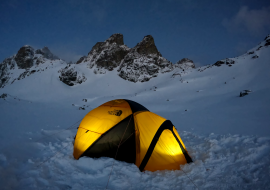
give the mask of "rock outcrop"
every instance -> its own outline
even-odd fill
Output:
[[[11,77],[9,76],[10,72],[10,70],[15,69],[13,68],[17,67],[16,61],[14,59],[15,56],[12,56],[12,57],[5,59],[0,65],[0,88],[4,86],[8,82]]]
[[[30,46],[26,45],[21,48],[20,49],[16,55],[15,58],[15,60],[18,66],[18,68],[22,69],[26,69],[32,67],[33,65],[34,49]]]
[[[8,95],[6,93],[2,93],[4,94],[0,95],[0,98],[4,99],[7,98]]]
[[[64,83],[70,86],[73,86],[77,84],[81,84],[81,83],[86,81],[87,79],[83,73],[82,74],[76,71],[75,66],[74,66],[69,65],[64,68],[59,70],[58,72],[60,73],[59,79]]]
[[[118,67],[122,59],[126,56],[130,49],[125,44],[124,46],[123,35],[121,34],[113,34],[110,38],[103,42],[97,42],[93,47],[91,51],[89,52],[87,57],[83,57],[78,60],[77,63],[78,64],[85,62],[86,62],[89,68],[91,68],[95,67],[93,71],[97,74],[105,74],[107,70],[108,71],[112,71],[114,68]]]
[[[168,72],[172,70],[173,70],[173,66],[171,62],[164,58],[161,54],[157,49],[155,45],[154,40],[152,36],[149,35],[144,37],[142,41],[139,43],[133,48],[128,53],[121,62],[121,63],[118,70],[119,74],[118,74],[121,78],[134,82],[144,82],[149,80],[152,78],[157,76],[159,72],[162,73]]]
[[[195,65],[193,61],[187,58],[184,58],[182,59],[177,62],[176,62],[174,66],[176,67],[184,70],[189,69],[194,69],[195,67]]]
[[[226,59],[218,61],[214,64],[212,65],[217,66],[218,66],[218,67],[224,64],[229,65],[227,66],[231,66],[236,63],[235,62],[233,59],[227,58]]]
[[[77,64],[79,64],[83,62],[87,57],[88,56],[84,56],[80,58],[76,63]]]
[[[270,34],[268,34],[264,40],[265,42],[264,46],[270,46]]]

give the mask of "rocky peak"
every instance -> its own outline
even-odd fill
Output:
[[[22,47],[21,47],[15,57],[15,60],[19,68],[24,69],[32,67],[33,65],[34,50],[31,46],[27,45],[26,45]]]
[[[86,81],[87,79],[83,73],[79,73],[74,65],[70,65],[70,64],[63,68],[58,71],[60,73],[59,77],[60,81],[61,81],[66,84],[70,86],[76,85],[77,84],[81,84],[81,83]]]
[[[135,46],[134,49],[136,51],[140,54],[143,55],[155,54],[159,56],[162,56],[159,51],[158,51],[154,41],[154,38],[150,35],[148,35],[144,37],[142,41]]]
[[[51,53],[51,52],[48,47],[44,46],[46,47],[44,47],[41,49],[37,49],[35,52],[35,54],[39,54],[43,55],[44,58],[52,60],[59,59],[58,57]]]
[[[96,67],[94,71],[96,73],[105,74],[107,69],[108,70],[110,71],[117,67],[120,63],[122,59],[126,56],[130,49],[125,44],[124,46],[123,35],[121,34],[113,34],[113,35],[103,42],[97,42],[93,47],[91,51],[89,52],[87,57],[83,57],[78,60],[76,64],[79,64],[83,62],[87,62],[87,65],[91,68]]]
[[[124,45],[123,35],[118,33],[111,35],[110,38],[109,38],[104,42],[107,42],[111,44],[115,43],[119,45]]]
[[[24,45],[26,46],[21,47],[17,53],[17,54],[4,60],[0,65],[0,88],[2,88],[7,85],[13,83],[14,81],[23,79],[37,72],[38,71],[40,72],[45,70],[48,68],[53,67],[53,63],[65,63],[64,61],[60,60],[56,60],[54,59],[59,59],[58,57],[52,54],[48,48],[49,47],[43,47],[45,48],[35,50],[34,48],[28,45]],[[41,64],[46,64],[44,65],[39,65]],[[11,70],[16,70],[15,72]]]
[[[228,58],[218,61],[214,64],[212,65],[217,66],[218,66],[218,67],[224,64],[228,65],[230,68],[234,63],[235,65],[235,60],[232,58]]]
[[[110,46],[114,45],[119,46],[124,45],[123,36],[123,35],[118,33],[116,34],[111,35],[108,39],[103,42],[98,42],[93,46],[91,51],[87,54],[90,55],[96,53],[100,53],[104,50],[109,48],[107,47]]]
[[[128,48],[124,43],[122,34],[112,34],[108,39],[103,42],[97,42],[93,47],[86,57],[81,57],[75,64],[85,64],[91,69],[93,68],[94,74],[104,74],[108,71],[110,71],[117,67],[118,75],[122,78],[134,82],[140,81],[141,82],[147,81],[156,76],[160,73],[168,72],[174,69],[174,67],[171,62],[164,58],[160,53],[155,45],[154,38],[150,35],[145,36],[142,41],[137,44],[134,48]],[[63,76],[67,71],[68,70],[63,70]]]
[[[162,73],[168,72],[172,70],[173,70],[173,66],[171,62],[166,59],[160,54],[155,45],[153,37],[150,35],[144,37],[142,41],[139,43],[133,48],[128,53],[121,62],[121,63],[118,70],[119,74],[118,74],[121,78],[134,82],[144,82],[149,80],[152,78],[157,76],[159,72]]]
[[[187,58],[184,58],[175,63],[175,67],[180,67],[178,68],[184,69],[195,68],[195,65],[193,61]]]
[[[38,65],[41,63],[45,62],[45,59],[54,60],[59,58],[53,54],[51,52],[48,47],[45,47],[41,49],[33,50],[35,49],[28,45],[24,45],[26,46],[21,47],[15,57],[16,58],[14,58],[18,66],[18,68],[22,69],[26,69],[31,68],[34,64]]]

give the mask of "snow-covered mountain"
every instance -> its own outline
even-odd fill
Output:
[[[99,42],[94,45],[92,49],[87,56],[82,57],[77,61],[76,65],[71,65],[61,70],[61,74],[60,79],[66,84],[71,86],[85,82],[87,78],[86,75],[89,69],[96,74],[105,74],[115,69],[117,72],[116,74],[125,80],[133,82],[145,82],[150,80],[151,78],[156,77],[160,74],[172,71],[173,70],[180,65],[182,65],[181,67],[188,69],[191,68],[195,68],[195,66],[191,60],[187,61],[183,61],[179,64],[174,65],[169,61],[163,57],[155,45],[153,37],[150,35],[144,37],[142,41],[132,48],[127,47],[124,43],[123,36],[122,34],[113,34],[112,36],[103,42]],[[78,78],[77,80],[76,75]]]
[[[83,83],[87,80],[87,76],[91,71],[95,74],[105,74],[113,70],[117,70],[116,74],[123,79],[133,82],[143,82],[148,81],[152,78],[164,73],[173,71],[175,68],[186,69],[196,68],[193,61],[185,58],[175,64],[173,64],[162,56],[155,45],[153,37],[149,35],[144,37],[142,41],[133,48],[127,47],[124,43],[122,34],[114,34],[103,42],[97,42],[87,56],[82,57],[74,64],[68,64],[51,53],[49,49],[46,47],[36,50],[30,46],[26,45],[21,48],[16,55],[6,59],[0,65],[0,87],[3,87],[16,81],[21,80],[30,75],[39,72],[52,68],[50,65],[58,66],[63,64],[59,70],[59,80],[70,86]]]
[[[51,53],[47,46],[41,49],[36,49],[36,50],[32,47],[28,45],[24,45],[26,46],[21,47],[18,52],[14,55],[4,60],[0,65],[0,88],[4,88],[6,85],[11,84],[17,81],[36,73],[42,72],[47,69],[53,68],[55,64],[56,65],[62,64],[66,64],[65,61],[59,59],[58,57]]]
[[[105,74],[95,74],[96,64],[90,69],[90,61],[84,62],[87,58],[83,58],[81,63],[68,65],[60,60],[57,64],[48,60],[44,63],[37,65],[33,63],[29,70],[48,64],[48,68],[30,75],[11,84],[7,83],[0,90],[0,104],[1,129],[0,140],[0,185],[2,189],[104,189],[109,179],[108,189],[270,189],[269,175],[270,171],[270,108],[270,74],[270,34],[260,44],[239,57],[223,59],[218,63],[197,68],[193,67],[192,61],[184,59],[173,65],[173,69],[161,74],[163,67],[157,64],[159,71],[157,77],[153,77],[147,82],[133,82],[119,77],[121,65],[129,67],[124,60],[129,55],[141,57],[146,54],[135,48],[131,48],[120,62],[113,62],[111,57],[111,65],[120,64],[112,69],[100,65],[100,69],[105,70]],[[135,165],[108,158],[93,159],[84,157],[78,160],[74,160],[72,155],[73,147],[72,141],[76,133],[76,129],[81,120],[89,111],[103,103],[114,99],[130,99],[143,105],[151,111],[172,121],[181,137],[194,162],[183,166],[178,166],[180,170],[172,171],[140,172]],[[65,84],[60,79],[65,70],[74,69],[70,74],[75,73],[71,82],[74,86]],[[160,54],[153,48],[149,59],[154,61]],[[123,46],[122,42],[116,40],[114,46]],[[249,92],[244,97],[239,96],[241,91]],[[18,67],[17,63],[13,65],[19,71],[26,71]],[[8,64],[8,70],[15,60]],[[152,40],[147,36],[146,43]],[[79,77],[85,81],[80,83]],[[103,42],[100,47],[106,46]],[[11,69],[7,72],[16,71]]]

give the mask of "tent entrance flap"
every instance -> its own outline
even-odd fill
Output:
[[[136,156],[135,141],[135,137],[134,122],[133,115],[130,115],[119,123],[114,126],[109,130],[105,133],[98,139],[86,150],[82,156],[87,156],[96,158],[103,157],[108,157],[115,158],[115,157],[117,151],[117,156],[116,159],[121,161],[125,161],[130,163],[134,163],[135,161]],[[118,151],[118,153],[117,150],[119,143],[120,145]],[[122,138],[122,143],[121,141]]]

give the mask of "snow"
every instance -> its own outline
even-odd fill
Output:
[[[270,61],[270,47],[263,47],[258,51],[256,46],[253,50],[260,58],[252,59],[253,54],[247,54],[234,58],[235,63],[230,67],[224,64],[219,67],[209,66],[182,71],[177,69],[167,73],[161,74],[147,82],[141,83],[134,83],[124,80],[117,75],[117,68],[103,75],[95,75],[92,69],[87,68],[85,64],[79,65],[75,68],[86,76],[87,80],[81,84],[70,87],[60,81],[58,71],[64,67],[60,61],[52,65],[48,62],[40,65],[40,72],[36,72],[21,80],[15,82],[0,89],[0,94],[7,93],[8,97],[4,99],[0,98],[0,117],[1,121],[0,146],[0,187],[5,190],[14,189],[105,189],[108,182],[107,189],[207,189],[270,189],[270,130],[269,126],[270,120],[270,85],[269,81]],[[177,129],[194,163],[179,166],[179,170],[173,171],[140,172],[138,168],[133,164],[117,161],[111,158],[92,158],[84,157],[78,160],[73,159],[73,139],[81,119],[94,108],[107,101],[121,98],[133,100],[143,105],[151,111],[171,120]],[[247,89],[253,92],[243,97],[239,97],[240,92]],[[180,74],[176,77],[171,77],[176,71]],[[21,71],[15,68],[14,73]],[[83,106],[85,110],[78,109]]]

